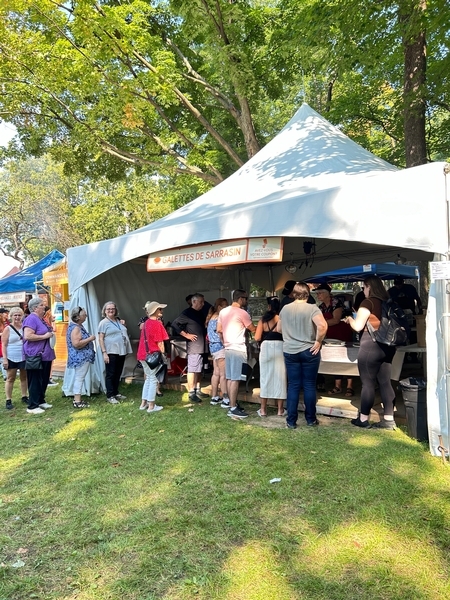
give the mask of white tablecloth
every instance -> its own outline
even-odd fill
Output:
[[[359,346],[353,346],[351,343],[344,346],[331,346],[323,345],[321,352],[321,360],[319,368],[319,373],[332,375],[355,376],[359,376],[357,361]],[[398,381],[400,377],[404,359],[406,352],[418,352],[417,345],[398,347],[392,363],[392,379]]]

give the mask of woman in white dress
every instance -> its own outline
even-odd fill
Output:
[[[286,378],[286,372],[283,351],[283,341],[282,334],[276,331],[279,319],[280,301],[276,296],[268,299],[269,305],[268,309],[259,322],[255,334],[255,339],[260,342],[260,355],[259,359],[260,367],[260,391],[261,407],[256,413],[261,417],[267,417],[267,401],[269,398],[277,400],[278,411],[277,416],[285,416],[286,412],[283,405],[287,395]]]

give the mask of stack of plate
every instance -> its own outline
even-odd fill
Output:
[[[336,340],[338,339],[325,338],[324,341],[324,345],[331,346],[345,346],[346,341]]]

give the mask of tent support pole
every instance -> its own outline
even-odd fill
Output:
[[[449,280],[445,280],[445,288],[443,291],[445,295],[445,313],[443,317],[444,358],[445,380],[446,404],[447,412],[446,416],[447,428],[449,423],[450,417],[449,413],[450,409],[450,384],[449,380],[450,374],[450,330],[449,323],[450,319],[445,317],[450,316],[450,284]],[[450,199],[448,193],[448,178],[447,176],[450,172],[450,165],[446,164],[444,168],[445,190],[445,195],[447,210],[447,236],[448,250],[447,254],[444,258],[447,262],[450,258],[450,207],[449,203]],[[447,431],[447,442],[449,442],[448,429]]]
[[[271,295],[274,295],[275,293],[274,287],[274,283],[272,266],[271,264],[269,267],[269,284]]]

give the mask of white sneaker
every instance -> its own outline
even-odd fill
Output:
[[[28,408],[26,411],[27,413],[32,414],[39,414],[46,413],[44,412],[46,411],[41,408],[38,407],[33,409]]]
[[[56,382],[51,379],[50,379],[48,383],[48,387],[58,386],[59,384],[59,382]]]
[[[121,400],[125,400],[127,397],[126,396],[121,394],[117,394],[116,397],[116,399]]]
[[[43,403],[38,406],[42,409],[51,409],[52,407],[52,405],[47,403]]]
[[[163,408],[163,406],[160,406],[155,404],[153,408],[154,409],[147,409],[147,413],[151,413],[161,411]]]
[[[141,405],[139,408],[139,410],[146,410],[148,409],[148,405],[147,404],[145,405]]]
[[[107,398],[107,402],[111,404],[119,404],[119,401],[114,397],[109,397],[111,398]]]

